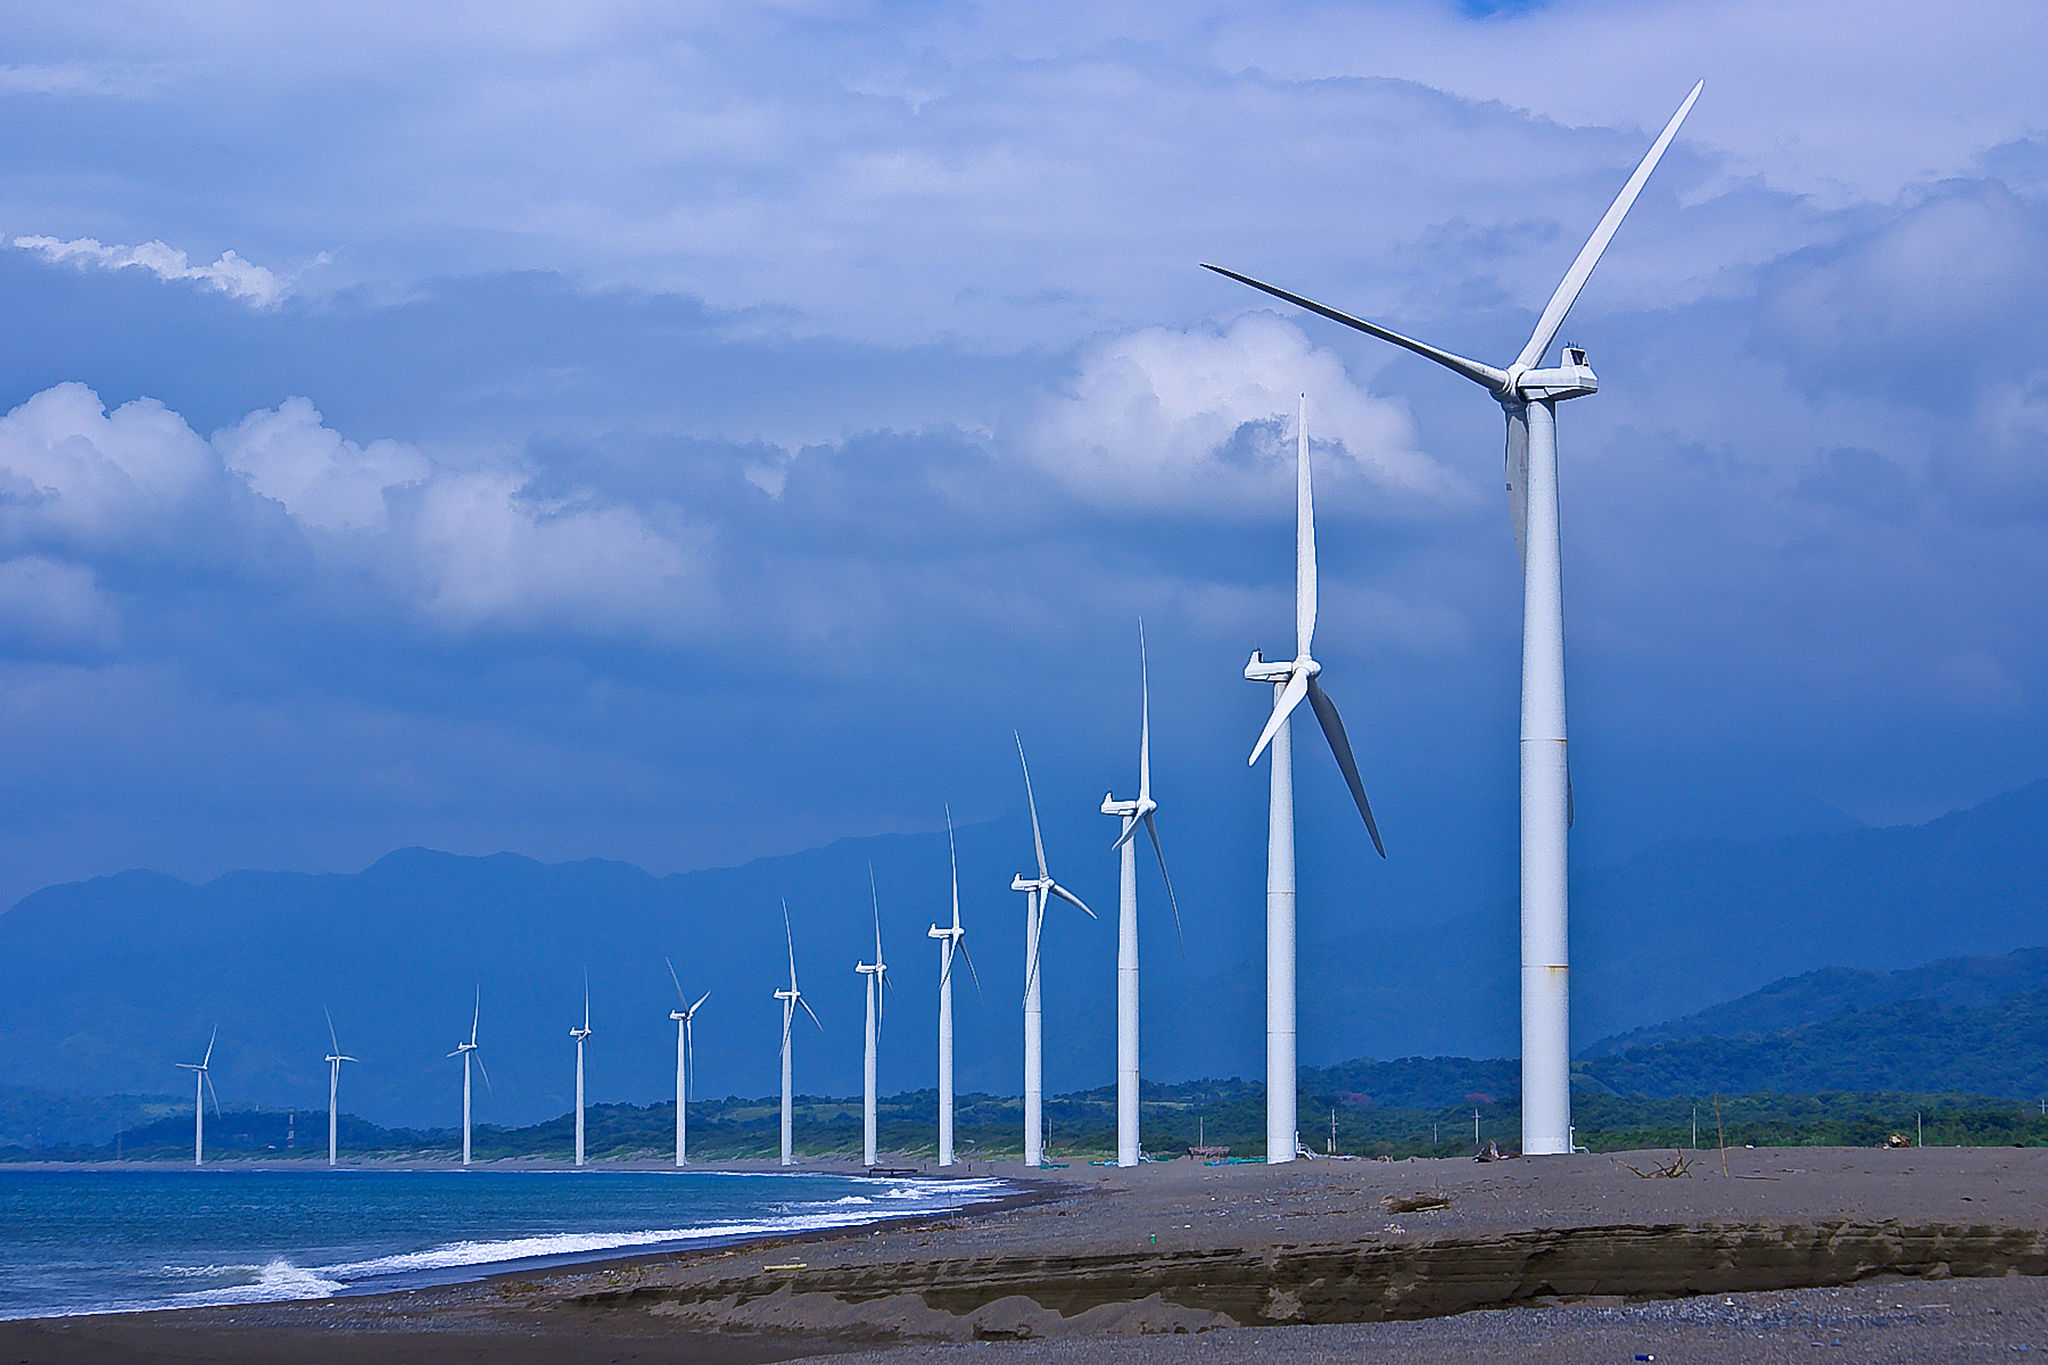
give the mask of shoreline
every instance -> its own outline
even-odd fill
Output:
[[[1016,1192],[969,1208],[876,1225],[818,1229],[723,1247],[639,1253],[537,1271],[500,1270],[462,1284],[313,1300],[0,1323],[0,1350],[19,1360],[542,1360],[687,1359],[735,1365],[862,1350],[909,1361],[994,1340],[1026,1343],[1049,1359],[1140,1359],[1129,1351],[1240,1351],[1200,1359],[1250,1359],[1298,1333],[1432,1360],[1440,1342],[1482,1330],[1510,1357],[1564,1323],[1711,1335],[1768,1301],[1797,1320],[1805,1301],[1841,1303],[1839,1332],[1884,1329],[1923,1345],[1921,1327],[1882,1305],[1962,1284],[2007,1335],[2048,1347],[2048,1153],[2037,1149],[1796,1149],[1730,1151],[1726,1177],[1716,1157],[1671,1178],[1644,1178],[1608,1156],[1481,1163],[1457,1160],[1205,1168],[1189,1162],[1037,1173],[997,1166]],[[1643,1172],[1669,1153],[1624,1154]]]

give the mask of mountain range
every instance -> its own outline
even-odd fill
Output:
[[[658,878],[616,861],[562,863],[401,850],[352,875],[238,871],[199,885],[140,871],[39,890],[0,915],[0,1083],[80,1094],[165,1093],[220,1026],[213,1076],[229,1105],[325,1107],[326,1008],[356,1064],[343,1074],[345,1107],[386,1124],[446,1125],[459,1104],[459,1066],[445,1055],[467,1035],[479,995],[482,1051],[493,1085],[478,1096],[479,1119],[521,1124],[565,1111],[586,969],[593,1002],[592,1097],[646,1103],[673,1090],[670,957],[687,990],[712,993],[696,1034],[699,1094],[771,1093],[782,1020],[772,992],[787,975],[780,903],[788,901],[801,982],[827,1029],[799,1023],[798,1087],[811,1093],[858,1093],[862,996],[853,963],[873,954],[868,874],[872,865],[895,987],[887,1002],[881,1085],[889,1093],[930,1086],[936,950],[924,933],[949,903],[944,832],[848,840],[802,854]],[[1810,1025],[1827,1002],[1870,1008],[1911,999],[1978,1009],[2025,989],[2036,958],[1902,981],[1884,975],[1941,958],[2008,953],[2048,941],[2048,782],[1924,824],[1668,845],[1574,875],[1574,1036],[1594,1039],[1586,1065],[1697,1037]],[[1515,1051],[1515,907],[1476,876],[1420,911],[1381,906],[1388,882],[1344,859],[1303,858],[1302,1049],[1305,1064],[1331,1065],[1358,1057],[1509,1056]],[[1159,1080],[1260,1075],[1263,969],[1254,952],[1263,903],[1238,851],[1172,845],[1186,948],[1180,949],[1154,873],[1144,881],[1146,1072]],[[1047,812],[1054,867],[1105,919],[1056,905],[1046,933],[1047,1085],[1054,1092],[1106,1084],[1113,1068],[1114,885],[1103,825]],[[1007,888],[1031,852],[1022,817],[958,831],[963,914],[977,971],[957,994],[962,1090],[1014,1091],[1021,1053],[1022,899]]]

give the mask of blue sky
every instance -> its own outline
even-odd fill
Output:
[[[1707,92],[1566,326],[1604,382],[1561,421],[1572,722],[1581,855],[1607,858],[1663,837],[1921,818],[2047,774],[2048,346],[2048,15],[2032,4],[1831,7],[1724,0],[1477,7],[1446,2],[1334,6],[410,5],[90,4],[15,16],[0,60],[0,518],[0,895],[139,864],[195,878],[237,866],[352,869],[401,844],[694,868],[870,833],[1016,811],[1011,728],[1033,747],[1043,799],[1084,812],[1135,766],[1137,617],[1151,640],[1162,822],[1188,856],[1255,847],[1263,779],[1242,764],[1267,704],[1239,675],[1248,650],[1287,642],[1293,394],[1309,391],[1326,564],[1319,642],[1396,858],[1510,894],[1519,591],[1500,482],[1498,411],[1464,383],[1196,269],[1215,259],[1482,358],[1508,359],[1581,239],[1693,79]],[[1342,802],[1333,770],[1308,753],[1305,802]],[[1357,857],[1363,833],[1331,821],[1331,850]]]

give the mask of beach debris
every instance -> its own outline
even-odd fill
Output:
[[[1231,1153],[1231,1148],[1227,1146],[1198,1145],[1190,1146],[1187,1150],[1190,1157],[1199,1160],[1216,1160],[1228,1157]]]
[[[1452,1201],[1448,1195],[1419,1193],[1411,1196],[1384,1196],[1380,1202],[1388,1213],[1401,1214],[1436,1210],[1448,1207]]]
[[[1883,1147],[1887,1149],[1906,1149],[1912,1146],[1911,1140],[1905,1135],[1901,1133],[1892,1133],[1885,1140]]]
[[[1617,1163],[1644,1179],[1689,1177],[1695,1159],[1686,1157],[1682,1151],[1676,1149],[1670,1162],[1652,1165],[1648,1170],[1639,1169],[1629,1163],[1616,1159]]]
[[[799,1261],[793,1261],[779,1264],[766,1264],[762,1267],[764,1272],[795,1272],[807,1269],[807,1263]]]
[[[1496,1141],[1488,1139],[1475,1156],[1474,1161],[1489,1162],[1518,1159],[1521,1153],[1511,1151],[1503,1152],[1498,1146]]]

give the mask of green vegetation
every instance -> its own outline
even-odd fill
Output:
[[[1719,1108],[1728,1146],[1877,1146],[1894,1133],[1913,1138],[1917,1114],[1928,1145],[2048,1145],[2048,1118],[2038,1107],[1965,1094],[1848,1093],[1723,1095]],[[1337,1152],[1362,1156],[1462,1156],[1472,1152],[1474,1112],[1479,1115],[1480,1137],[1511,1151],[1519,1145],[1519,1107],[1513,1095],[1428,1106],[1387,1106],[1346,1084],[1360,1079],[1359,1064],[1308,1073],[1300,1098],[1302,1138],[1319,1152],[1326,1149],[1334,1111]],[[1151,1154],[1172,1157],[1201,1141],[1250,1157],[1264,1156],[1264,1090],[1256,1082],[1232,1081],[1146,1086],[1144,1129]],[[1700,1148],[1716,1146],[1714,1097],[1625,1097],[1583,1090],[1574,1097],[1578,1141],[1594,1152],[1691,1145],[1696,1112]],[[325,1115],[233,1111],[207,1119],[209,1157],[319,1160],[325,1157]],[[691,1154],[707,1161],[772,1159],[778,1151],[779,1104],[774,1098],[693,1101],[690,1119]],[[593,1159],[663,1159],[673,1152],[674,1105],[603,1105],[587,1110],[587,1147]],[[125,1130],[114,1144],[0,1148],[3,1160],[180,1160],[189,1156],[192,1132],[189,1111]],[[1048,1098],[1049,1156],[1056,1161],[1102,1160],[1113,1155],[1114,1092],[1109,1087]],[[963,1161],[1020,1157],[1021,1102],[971,1093],[960,1097],[956,1132]],[[804,1155],[859,1158],[860,1100],[804,1096],[796,1100],[796,1142]],[[388,1129],[343,1115],[340,1144],[350,1158],[449,1159],[459,1150],[457,1131]],[[472,1138],[477,1159],[568,1159],[573,1121],[566,1115],[528,1128],[477,1127]],[[880,1109],[883,1150],[916,1162],[933,1158],[935,1091],[889,1096]],[[1481,1079],[1503,1063],[1467,1063]]]

